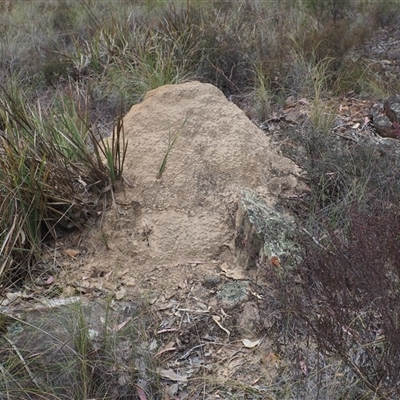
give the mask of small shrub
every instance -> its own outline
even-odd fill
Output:
[[[322,223],[322,233],[311,240],[301,239],[305,249],[303,262],[296,268],[294,275],[298,284],[294,286],[290,283],[285,289],[285,295],[288,306],[303,321],[321,353],[339,357],[349,369],[348,374],[356,376],[360,381],[361,386],[378,395],[390,398],[397,398],[400,393],[400,309],[399,305],[400,293],[400,210],[379,201],[374,201],[362,208],[347,207],[348,227],[345,231],[335,231],[329,223]]]
[[[309,30],[300,31],[295,39],[304,53],[306,58],[314,57],[316,64],[324,59],[329,58],[333,60],[330,71],[338,72],[345,57],[351,49],[364,43],[370,33],[363,24],[356,25],[350,20],[342,19],[336,22],[328,22],[322,27],[313,24]]]
[[[399,1],[395,0],[390,0],[383,2],[374,2],[368,4],[369,9],[370,23],[375,25],[378,27],[382,27],[397,26],[399,22],[400,18],[400,5]]]

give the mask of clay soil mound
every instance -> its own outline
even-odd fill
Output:
[[[98,280],[111,273],[114,277],[112,291],[125,285],[125,290],[150,289],[175,291],[193,280],[201,281],[218,273],[219,264],[235,264],[234,243],[237,202],[242,188],[252,189],[261,194],[268,203],[274,203],[277,195],[284,193],[289,194],[296,190],[298,167],[288,159],[277,154],[267,136],[253,124],[239,108],[225,98],[221,91],[209,84],[190,82],[178,85],[168,85],[148,92],[143,102],[132,107],[124,119],[125,134],[129,142],[124,171],[127,183],[116,195],[117,207],[110,210],[104,218],[102,228],[95,228],[88,235],[84,243],[86,254],[81,257],[79,268],[74,262],[72,280],[79,281],[86,286],[98,286]],[[160,168],[169,149],[162,175]]]

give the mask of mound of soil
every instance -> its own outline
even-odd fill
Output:
[[[221,263],[235,264],[235,251],[234,247],[236,210],[241,188],[251,189],[262,195],[267,203],[273,204],[280,193],[290,194],[296,190],[298,183],[296,177],[300,171],[292,161],[278,154],[269,138],[248,119],[242,110],[226,99],[220,90],[209,84],[191,82],[183,84],[164,86],[149,92],[142,103],[132,107],[123,120],[128,146],[124,171],[126,184],[116,195],[116,208],[112,209],[104,216],[102,228],[92,229],[85,241],[86,255],[81,257],[79,268],[74,262],[72,279],[80,281],[83,286],[99,286],[95,281],[113,273],[113,290],[124,285],[124,290],[151,289],[174,292],[189,282],[195,280],[201,281],[217,272]]]

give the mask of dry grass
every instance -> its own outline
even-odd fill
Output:
[[[154,363],[145,345],[148,339],[144,324],[147,320],[148,306],[143,302],[131,303],[129,317],[110,300],[93,302],[86,304],[75,298],[69,298],[75,301],[54,307],[41,305],[37,310],[31,310],[19,317],[1,314],[4,318],[1,328],[0,351],[2,362],[0,368],[0,396],[11,400],[24,399],[49,399],[53,400],[98,398],[105,399],[134,399],[138,392],[136,382],[140,382],[144,394],[150,399],[160,398],[158,394],[159,390],[154,372]]]

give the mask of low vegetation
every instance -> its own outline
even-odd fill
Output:
[[[70,301],[62,301],[57,305],[49,303],[39,306],[35,311],[19,316],[8,317],[0,322],[2,331],[8,329],[9,334],[1,340],[0,352],[2,360],[0,371],[0,392],[3,398],[12,399],[44,399],[48,400],[97,398],[106,399],[118,398],[133,399],[139,391],[135,384],[141,379],[141,390],[151,398],[159,398],[154,362],[146,349],[148,338],[146,331],[150,322],[148,315],[148,306],[144,303],[134,303],[125,313],[117,310],[111,299],[88,303],[83,303],[77,298],[69,298]]]
[[[102,215],[113,199],[112,194],[122,177],[127,142],[121,118],[133,104],[140,102],[147,91],[163,85],[195,79],[215,85],[260,125],[291,96],[308,99],[311,105],[310,118],[301,126],[297,135],[288,137],[295,145],[296,153],[286,153],[306,170],[309,197],[293,207],[303,230],[298,239],[304,250],[304,259],[296,268],[277,277],[270,271],[275,290],[276,323],[269,335],[275,339],[277,353],[288,362],[281,364],[281,378],[264,398],[367,399],[399,398],[400,392],[400,332],[398,324],[399,270],[399,164],[397,155],[385,150],[383,156],[372,144],[342,141],[332,134],[335,110],[326,99],[350,92],[361,97],[384,97],[400,86],[399,76],[387,76],[365,54],[366,43],[382,28],[395,30],[400,20],[400,1],[323,0],[261,1],[195,1],[139,0],[103,2],[89,0],[17,1],[0,0],[0,288],[19,287],[35,275],[35,268],[53,242],[65,233],[75,229],[81,230]],[[70,392],[64,380],[43,385],[43,377],[53,373],[44,369],[43,360],[3,338],[0,372],[0,392],[7,398],[111,398],[115,377],[104,363],[114,363],[113,357],[102,358],[103,351],[114,352],[108,347],[93,351],[82,309],[73,314],[75,343],[67,348],[75,355],[67,380],[79,383],[80,392]],[[249,388],[238,388],[231,383],[230,389],[240,398],[253,398]],[[311,365],[316,372],[295,376],[293,365]],[[98,371],[111,379],[101,385],[95,375]],[[164,162],[178,137],[177,133],[171,140]],[[155,391],[148,398],[162,398]],[[36,332],[47,330],[36,326]],[[13,323],[25,323],[15,318]]]

